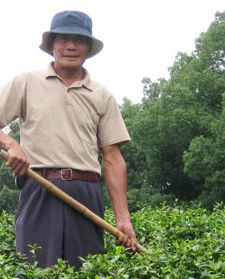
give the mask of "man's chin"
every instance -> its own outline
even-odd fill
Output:
[[[60,63],[61,67],[65,69],[69,69],[74,70],[79,69],[82,65],[83,64],[76,62],[78,61],[64,61]]]

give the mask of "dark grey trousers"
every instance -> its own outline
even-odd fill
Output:
[[[19,203],[16,218],[16,250],[27,255],[29,262],[32,262],[32,256],[29,245],[36,244],[42,248],[37,251],[38,266],[44,268],[56,264],[58,257],[67,261],[69,265],[79,268],[82,264],[78,257],[84,257],[89,254],[104,253],[104,247],[103,230],[83,216],[74,209],[57,198],[46,189],[42,187],[35,182],[28,180],[23,187],[20,194]],[[103,218],[104,213],[102,192],[98,182],[71,181],[63,181],[56,179],[50,181],[62,190],[80,202],[98,215]]]

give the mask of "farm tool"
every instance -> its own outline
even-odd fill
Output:
[[[114,236],[118,239],[121,236],[125,236],[123,232],[119,230],[103,219],[94,213],[75,199],[70,196],[50,182],[34,171],[31,169],[29,167],[26,173],[26,176],[32,179],[37,182],[43,187],[47,189],[58,198],[60,199],[69,205],[87,218],[93,222],[98,225],[103,229]],[[137,252],[144,253],[142,252],[147,252],[147,251],[144,247],[137,243],[136,246]],[[0,156],[6,160],[7,160],[8,156],[7,152],[3,150],[0,151]]]

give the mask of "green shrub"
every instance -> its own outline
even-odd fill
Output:
[[[217,205],[212,212],[198,208],[193,209],[182,206],[173,208],[168,206],[153,209],[148,207],[132,214],[132,219],[135,226],[139,243],[146,247],[149,251],[145,254],[133,253],[119,246],[116,246],[114,237],[106,233],[106,254],[90,256],[83,260],[83,267],[77,272],[72,268],[67,266],[63,260],[59,260],[57,265],[51,268],[43,269],[37,268],[35,263],[32,265],[26,263],[23,256],[15,252],[14,227],[14,216],[3,212],[0,218],[0,278],[4,279],[13,278],[58,279],[68,279],[72,278],[87,279],[110,279],[114,278],[121,279],[141,279],[160,278],[171,279],[175,278],[184,279],[218,279],[225,278],[225,240],[224,236],[225,226],[225,208],[221,205]],[[113,217],[111,211],[107,211],[106,218],[110,223],[113,223]]]
[[[4,209],[6,211],[9,213],[14,213],[17,207],[18,202],[19,192],[18,190],[8,188],[7,186],[3,185],[2,189],[0,191],[0,211]]]

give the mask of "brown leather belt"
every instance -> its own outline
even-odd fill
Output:
[[[78,180],[85,181],[98,182],[99,180],[99,174],[92,172],[86,171],[82,171],[71,169],[59,169],[37,168],[33,168],[33,170],[43,177],[47,179],[58,179],[70,181],[71,180]]]

